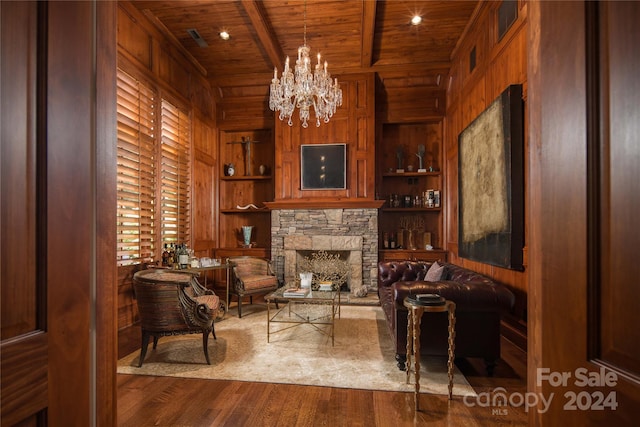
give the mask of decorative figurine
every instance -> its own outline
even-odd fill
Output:
[[[403,165],[403,159],[404,155],[402,146],[398,146],[396,151],[396,155],[398,162],[398,166],[396,170],[396,173],[402,173],[404,172]]]
[[[416,155],[419,159],[419,165],[418,172],[426,172],[426,170],[424,167],[425,145],[421,144],[418,147],[418,153],[416,153]]]

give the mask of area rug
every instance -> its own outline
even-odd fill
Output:
[[[201,334],[161,338],[155,351],[150,344],[143,366],[138,368],[139,350],[119,360],[117,373],[131,374],[277,383],[405,392],[414,392],[413,375],[410,384],[406,384],[406,373],[397,369],[393,344],[381,308],[370,306],[341,306],[341,316],[335,320],[335,346],[331,342],[331,338],[307,324],[296,326],[273,334],[274,330],[288,326],[284,324],[271,325],[272,335],[267,344],[267,320],[266,307],[254,306],[254,311],[240,319],[229,314],[215,325],[217,340],[209,339],[209,352],[212,365],[207,365],[203,354]],[[423,357],[421,365],[421,393],[448,394],[447,383],[446,358],[436,357]],[[454,378],[453,394],[460,396],[476,394],[456,367]]]

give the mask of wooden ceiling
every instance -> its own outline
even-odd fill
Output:
[[[474,12],[479,1],[371,0],[306,0],[307,43],[310,47],[313,61],[319,51],[329,65],[329,72],[334,75],[374,71],[383,74],[398,74],[418,76],[449,70],[451,54]],[[184,0],[179,1],[135,0],[131,2],[162,30],[180,43],[206,72],[207,77],[215,87],[224,88],[255,85],[259,82],[263,86],[272,79],[274,66],[281,73],[286,55],[295,61],[298,47],[303,44],[305,0],[222,0],[206,1]],[[200,47],[188,33],[188,29],[195,29],[206,42],[207,47]],[[416,27],[410,24],[411,17],[417,13],[423,17],[422,23]],[[224,28],[232,37],[225,42],[217,35]]]

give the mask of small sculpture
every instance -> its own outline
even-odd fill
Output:
[[[251,174],[251,142],[252,144],[251,138],[248,138],[242,137],[241,140],[245,148],[245,163],[246,161],[245,170],[245,176],[250,176]]]
[[[408,230],[408,235],[407,248],[411,250],[417,249],[415,242],[415,238],[417,233],[425,229],[425,225],[424,218],[420,216],[413,215],[411,216],[402,216],[400,219],[400,226],[402,230]]]
[[[259,143],[259,141],[252,141],[250,137],[241,137],[241,141],[232,141],[227,143],[232,144],[242,144],[244,152],[245,162],[245,176],[251,176],[251,145],[254,143]]]
[[[418,172],[425,172],[424,163],[425,150],[425,146],[421,143],[418,147],[418,153],[416,153],[416,155],[419,159],[419,167]]]
[[[397,170],[399,171],[403,170],[403,156],[404,158],[403,148],[402,146],[398,146],[396,152],[396,156],[398,161],[398,165]]]
[[[358,288],[355,288],[352,292],[354,296],[355,297],[359,298],[366,297],[368,293],[368,286],[364,285]]]

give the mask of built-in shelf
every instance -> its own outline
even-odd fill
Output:
[[[440,207],[436,208],[420,207],[422,208],[391,208],[385,207],[381,209],[385,212],[425,212],[430,211],[434,212],[438,212],[442,211]]]
[[[426,251],[427,232],[429,244],[438,247],[444,247],[444,199],[442,198],[444,170],[442,146],[443,138],[443,122],[439,119],[423,121],[392,123],[382,123],[378,130],[378,144],[376,148],[377,169],[376,190],[377,198],[386,200],[379,212],[378,220],[380,257],[384,259],[446,259],[446,253],[438,250]],[[423,250],[390,249],[393,240],[396,246],[402,240],[405,246],[420,248]],[[434,191],[433,203],[428,202],[426,193],[430,190]],[[435,191],[440,192],[440,201],[436,204]],[[405,222],[404,227],[412,230],[411,234],[401,227],[401,222]],[[407,239],[413,240],[409,245]],[[417,156],[421,151],[423,156]],[[398,169],[401,164],[404,169]],[[397,162],[400,155],[401,162]]]
[[[263,202],[274,200],[274,176],[259,166],[258,160],[270,169],[274,163],[274,139],[272,129],[220,130],[218,151],[219,167],[218,216],[218,244],[223,252],[219,257],[247,255],[267,256],[271,241],[271,221],[270,210],[264,206]],[[241,230],[243,226],[253,226],[251,240],[259,248],[244,248],[238,247],[243,241]],[[227,171],[229,163],[237,165],[233,176],[222,175],[222,171]],[[258,173],[261,169],[264,174]],[[249,207],[253,204],[256,208]]]
[[[442,173],[439,171],[435,171],[431,172],[406,172],[402,173],[390,172],[386,172],[381,175],[384,177],[413,177],[434,176],[438,176]]]
[[[219,179],[226,181],[235,181],[250,180],[254,181],[263,180],[269,180],[273,177],[269,176],[263,176],[259,175],[251,176],[246,176],[242,175],[238,176],[233,175],[235,176],[223,176]]]
[[[261,209],[221,209],[220,212],[224,214],[246,214],[265,213],[269,213],[271,209],[267,208],[263,208]]]

